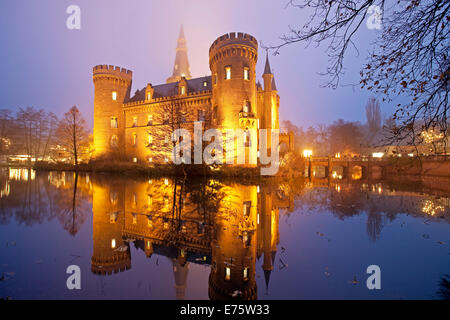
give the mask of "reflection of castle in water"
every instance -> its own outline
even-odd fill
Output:
[[[168,257],[172,261],[175,280],[176,298],[183,299],[190,263],[211,265],[209,280],[209,298],[214,299],[257,299],[257,292],[255,274],[256,259],[263,256],[263,266],[266,283],[268,285],[279,240],[278,227],[279,211],[283,208],[293,211],[293,198],[272,190],[268,187],[233,185],[223,185],[213,181],[196,186],[189,186],[189,191],[181,182],[166,179],[141,182],[119,181],[93,184],[93,237],[94,245],[91,266],[92,272],[103,275],[128,270],[131,266],[130,244],[134,243],[135,247],[142,250],[149,258],[154,254]]]

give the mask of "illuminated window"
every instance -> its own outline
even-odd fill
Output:
[[[111,147],[117,147],[118,145],[118,137],[115,135],[114,134],[111,138],[111,139],[110,143]]]
[[[151,92],[148,92],[147,95],[147,100],[151,100],[152,97]]]
[[[135,157],[133,157],[132,161],[135,163],[137,163],[137,158]]]
[[[132,220],[133,218],[132,222],[133,224],[137,224],[137,214],[136,213],[132,213]]]
[[[251,138],[250,133],[247,129],[244,134],[245,147],[251,147]]]
[[[149,157],[148,160],[148,162],[152,162],[152,157]]]
[[[136,146],[137,142],[137,135],[135,132],[133,135],[133,141],[132,139],[133,143],[133,146]]]
[[[118,195],[117,192],[113,191],[115,192],[111,191],[110,194],[110,203],[113,205],[117,204],[118,199]]]
[[[147,139],[148,145],[151,145],[153,143],[153,139],[151,134],[148,134],[148,141]]]
[[[185,91],[185,87],[183,85],[181,88],[181,95],[184,95],[186,90]]]
[[[117,99],[117,93],[118,92],[114,91],[112,93],[112,100],[116,101]]]
[[[164,184],[167,185],[168,185],[168,179],[164,179]]]
[[[153,115],[148,115],[148,120],[147,125],[149,126],[153,124]]]
[[[243,112],[246,112],[247,113],[251,112],[251,105],[250,101],[246,100],[245,99],[243,106]]]
[[[136,115],[135,117],[134,115],[133,120],[132,126],[135,127],[137,126],[138,119]]]
[[[169,144],[169,137],[166,135],[164,139],[164,144],[167,145]]]
[[[244,80],[249,80],[249,69],[248,67],[244,67]]]
[[[111,117],[111,128],[118,128],[118,121],[117,117]]]
[[[209,82],[205,81],[203,83],[203,87],[207,87],[208,83]]]
[[[111,248],[113,248],[113,250],[116,246],[116,241],[117,240],[113,239],[111,241]]]
[[[245,201],[243,204],[243,214],[245,218],[246,216],[246,218],[250,216],[251,202],[252,201]]]
[[[243,280],[246,281],[248,280],[248,269],[250,268],[246,267],[245,267],[243,271]]]
[[[214,76],[214,85],[218,84],[217,83],[217,73],[215,73]]]
[[[225,280],[230,280],[231,276],[231,271],[229,267],[226,267],[225,270]]]
[[[225,78],[226,80],[231,79],[231,66],[227,66],[226,68],[225,66]]]

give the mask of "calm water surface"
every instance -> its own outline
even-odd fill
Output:
[[[450,187],[444,183],[359,181],[275,181],[257,184],[243,184],[211,180],[187,181],[168,179],[135,179],[95,175],[75,175],[71,173],[39,173],[18,169],[3,169],[0,174],[0,297],[16,299],[220,299],[233,297],[247,299],[441,299],[449,295],[450,255]],[[381,269],[381,290],[368,290],[366,284],[368,265],[378,265]],[[81,269],[81,290],[67,290],[68,265],[78,265]]]

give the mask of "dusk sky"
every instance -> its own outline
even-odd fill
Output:
[[[69,1],[29,0],[2,0],[0,6],[0,35],[1,39],[0,66],[3,74],[0,86],[0,107],[15,110],[19,107],[33,106],[55,112],[59,116],[76,104],[82,112],[91,127],[92,125],[94,88],[92,80],[92,67],[99,64],[117,65],[134,71],[132,93],[150,83],[154,85],[163,83],[172,73],[176,43],[181,23],[184,25],[192,76],[198,77],[210,74],[208,62],[208,51],[211,44],[217,37],[232,31],[249,33],[267,45],[280,43],[278,37],[289,30],[289,26],[302,26],[309,14],[291,7],[285,8],[287,1],[283,0],[145,0],[73,0]],[[369,30],[364,25],[358,37],[360,55],[350,51],[346,61],[347,73],[342,82],[343,87],[336,90],[320,87],[327,80],[318,73],[325,71],[327,60],[325,46],[305,48],[305,44],[295,44],[282,49],[281,54],[270,58],[281,100],[280,113],[281,120],[290,120],[294,123],[305,127],[321,123],[328,124],[339,118],[351,121],[365,121],[365,106],[370,94],[366,91],[348,85],[359,83],[359,71],[370,48],[370,42],[379,31]],[[81,30],[69,30],[66,26],[67,15],[66,10],[69,5],[78,5],[81,9]],[[260,47],[257,74],[261,79],[265,58],[265,51]],[[394,103],[389,104],[381,103],[382,112],[387,115],[392,112]]]

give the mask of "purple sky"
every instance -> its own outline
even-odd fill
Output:
[[[19,107],[32,106],[46,109],[60,115],[65,112],[73,105],[77,105],[84,114],[89,124],[92,125],[94,87],[92,81],[92,67],[98,64],[117,65],[134,71],[132,93],[149,83],[156,84],[164,83],[172,71],[180,24],[184,25],[192,76],[196,77],[210,74],[208,63],[208,52],[210,44],[219,36],[232,31],[249,33],[265,44],[276,44],[280,35],[288,31],[288,26],[300,26],[307,20],[307,13],[293,8],[284,9],[287,1],[273,0],[124,0],[2,0],[0,4],[0,65],[3,75],[0,81],[0,107],[14,110]],[[339,117],[351,121],[365,121],[365,106],[370,93],[347,85],[336,90],[319,87],[327,80],[318,74],[326,69],[327,59],[324,47],[309,47],[301,44],[287,47],[277,56],[270,56],[281,98],[280,114],[282,120],[288,119],[297,124],[305,127],[320,123],[328,124]],[[359,67],[363,64],[371,41],[378,31],[363,28],[358,38],[360,57],[352,50],[346,59],[347,73],[342,84],[359,83]],[[81,30],[69,30],[66,26],[66,8],[73,4],[81,7]],[[257,74],[260,78],[263,71],[265,52],[260,48]],[[382,112],[388,114],[392,112],[392,105],[381,103]]]

